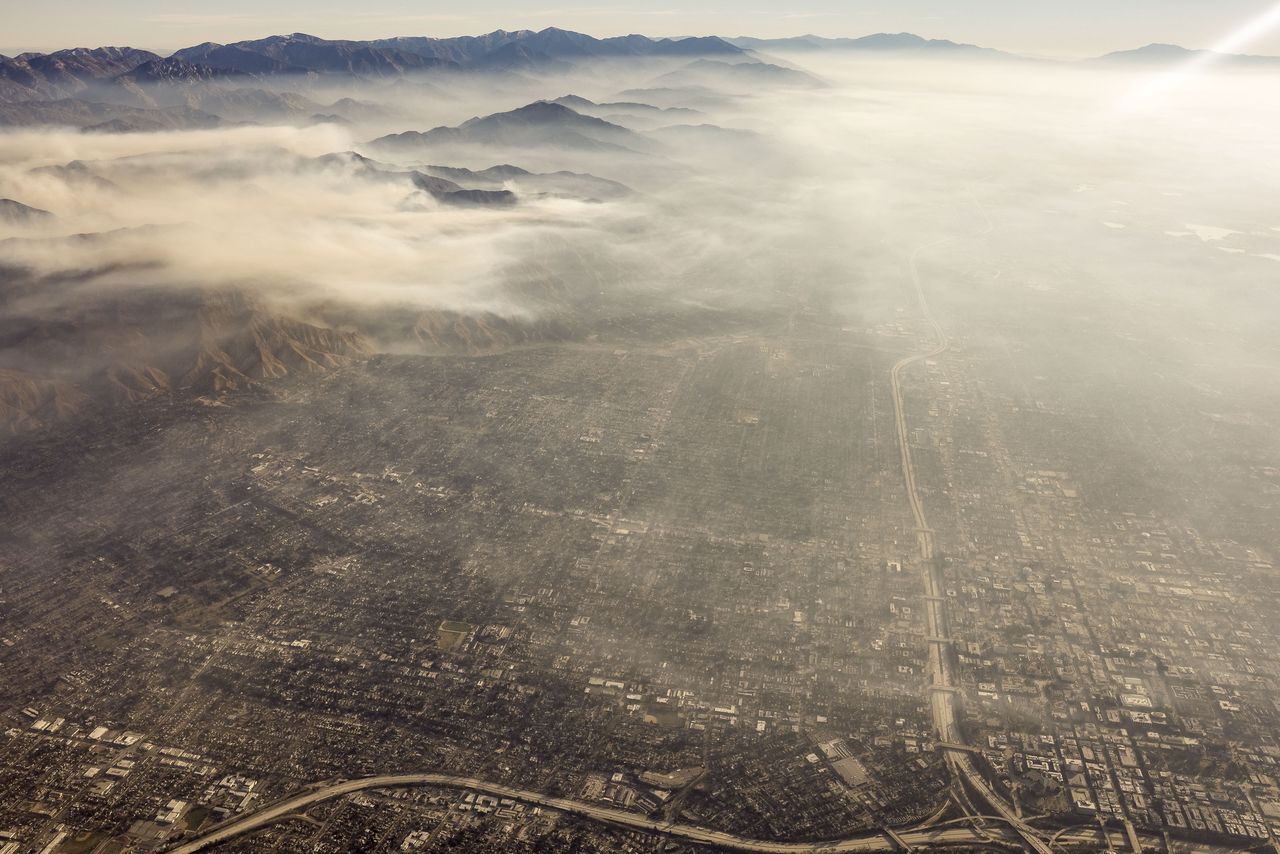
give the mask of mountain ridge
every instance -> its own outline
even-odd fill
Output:
[[[427,148],[454,143],[535,147],[552,145],[581,150],[602,150],[639,152],[651,146],[649,142],[631,130],[596,117],[581,114],[562,104],[546,101],[537,101],[509,111],[473,118],[453,127],[441,126],[424,132],[410,131],[381,137],[367,143],[375,149]]]
[[[825,50],[901,52],[944,52],[952,54],[968,53],[1012,57],[1016,55],[989,48],[943,39],[928,39],[913,33],[902,32],[898,33],[878,33],[857,37],[823,37],[810,34],[796,37],[769,39],[738,37],[727,39],[731,44],[751,50],[787,50],[818,51]]]
[[[1219,52],[1207,49],[1191,49],[1176,45],[1156,42],[1134,49],[1112,52],[1096,58],[1093,62],[1117,64],[1127,63],[1140,64],[1162,64],[1194,61],[1204,59],[1238,65],[1247,65],[1280,66],[1280,57]]]
[[[44,53],[29,51],[10,57],[0,56],[0,103],[86,98],[149,107],[141,93],[142,86],[186,85],[236,80],[240,74],[259,77],[341,75],[372,79],[403,77],[416,73],[561,71],[580,61],[629,58],[684,59],[706,61],[759,59],[757,52],[771,50],[922,56],[1027,59],[1010,52],[944,39],[931,39],[906,32],[835,38],[807,35],[783,38],[696,36],[677,38],[655,38],[636,34],[602,38],[554,27],[541,30],[497,30],[483,35],[451,37],[405,36],[368,40],[326,39],[304,33],[279,34],[225,44],[208,41],[176,50],[167,56],[129,46],[77,47]],[[1155,43],[1086,60],[1113,64],[1188,61],[1207,56],[1232,65],[1267,67],[1280,62],[1280,57],[1226,54]]]

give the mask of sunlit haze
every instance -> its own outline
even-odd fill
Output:
[[[1276,2],[753,2],[541,8],[512,3],[50,2],[5,10],[0,73],[0,854],[558,854],[958,852],[1229,854],[1280,850],[1280,9]]]

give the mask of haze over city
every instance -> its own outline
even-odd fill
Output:
[[[1271,3],[824,3],[540,8],[527,4],[53,2],[6,12],[0,88],[0,854],[167,852],[355,852],[1280,851],[1280,290],[1279,6]]]

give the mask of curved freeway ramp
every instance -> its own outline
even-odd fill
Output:
[[[231,819],[195,838],[172,847],[169,854],[194,854],[281,821],[317,803],[363,790],[415,786],[430,786],[465,789],[513,800],[620,827],[662,835],[688,842],[717,846],[725,849],[770,854],[808,854],[812,852],[889,852],[903,850],[888,833],[872,832],[837,841],[810,843],[792,843],[755,840],[692,825],[657,822],[638,814],[583,802],[553,797],[474,779],[441,774],[403,774],[356,779],[315,788],[264,806],[253,813]],[[964,827],[941,827],[897,831],[896,835],[914,849],[974,843],[982,840],[972,829]]]

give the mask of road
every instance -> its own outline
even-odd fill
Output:
[[[911,448],[909,427],[901,384],[902,373],[909,367],[940,355],[949,349],[949,339],[931,311],[918,268],[919,254],[940,242],[916,248],[910,259],[910,269],[921,315],[935,343],[929,351],[900,359],[891,369],[891,388],[905,489],[914,519],[924,582],[927,632],[935,640],[928,643],[932,687],[953,688],[956,682],[945,600],[945,589],[938,564],[934,539],[919,491]],[[1026,848],[1039,854],[1051,854],[1052,850],[1039,833],[1023,823],[1009,804],[988,784],[971,755],[949,750],[947,761],[954,774],[966,784],[979,800],[1017,830]],[[930,690],[930,710],[939,740],[966,745],[958,724],[954,692],[941,690]]]
[[[554,810],[607,824],[664,835],[690,842],[719,846],[726,849],[774,854],[796,854],[814,852],[887,852],[900,850],[886,833],[873,832],[834,842],[808,843],[784,843],[748,839],[692,825],[654,821],[642,815],[595,804],[554,797],[470,778],[439,774],[403,774],[356,779],[315,788],[263,807],[252,813],[232,819],[196,838],[171,848],[171,854],[192,854],[262,828],[296,814],[317,803],[363,790],[417,786],[431,786],[464,789]],[[972,829],[961,827],[944,827],[935,829],[922,828],[898,832],[911,845],[924,847],[948,844],[972,843],[980,838]]]
[[[168,854],[194,854],[286,819],[297,818],[308,806],[365,790],[424,786],[463,789],[553,810],[605,824],[657,834],[687,842],[716,846],[723,849],[768,854],[840,854],[844,852],[890,852],[903,850],[885,833],[872,831],[830,842],[792,843],[755,840],[692,825],[654,821],[642,815],[584,802],[554,797],[471,778],[442,774],[401,774],[370,777],[313,786],[303,792],[263,806],[255,812],[230,819],[199,836],[170,848]],[[980,830],[956,824],[962,819],[897,831],[896,835],[913,849],[928,850],[942,847],[979,844],[996,839],[1016,848],[1022,839],[1015,831],[997,824]],[[1087,827],[1058,834],[1059,842],[1097,847],[1102,841],[1100,828]],[[1180,850],[1210,854],[1234,853],[1239,850],[1203,845],[1187,845]],[[1109,847],[1123,847],[1127,837],[1122,830],[1109,830],[1106,842]]]

